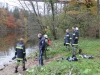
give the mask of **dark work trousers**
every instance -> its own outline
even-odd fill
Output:
[[[66,44],[66,51],[70,51],[70,44]]]
[[[47,59],[46,50],[47,52],[47,47],[45,47],[44,55],[45,59]]]
[[[44,48],[43,51],[41,48],[39,51],[39,65],[41,66],[45,65],[43,63],[43,58],[42,57],[44,52]]]
[[[78,45],[74,45],[72,46],[73,50],[72,48],[72,54],[75,55],[76,55],[78,47]]]

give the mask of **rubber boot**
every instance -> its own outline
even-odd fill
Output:
[[[23,71],[27,70],[24,65],[23,67]]]
[[[15,73],[19,72],[18,71],[17,68],[18,70],[18,67],[19,66],[15,67]]]

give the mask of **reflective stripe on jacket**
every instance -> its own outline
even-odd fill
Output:
[[[25,46],[24,43],[20,42],[18,44],[17,42],[16,48],[15,55],[17,55],[17,58],[24,58],[26,54],[25,50]]]
[[[64,38],[64,42],[65,44],[69,44],[71,39],[70,40],[71,36],[70,33],[66,33],[65,37]]]
[[[77,30],[75,30],[74,32],[73,30],[72,39],[72,44],[78,44],[79,34]]]

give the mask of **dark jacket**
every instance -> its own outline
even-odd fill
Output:
[[[76,29],[74,32],[73,30],[72,39],[72,45],[77,45],[78,44],[79,34],[79,33]]]
[[[66,34],[64,38],[64,44],[70,44],[71,37],[70,33],[66,33]]]
[[[26,54],[25,49],[25,47],[24,43],[20,42],[18,44],[17,42],[16,49],[15,55],[18,57],[16,58],[25,58]]]

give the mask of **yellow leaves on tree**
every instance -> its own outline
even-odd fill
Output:
[[[97,7],[95,6],[90,8],[91,14],[96,15],[97,15],[97,10],[96,12]]]
[[[83,13],[78,11],[73,10],[71,11],[65,12],[68,14],[73,15],[77,15]]]
[[[22,22],[19,18],[16,22],[16,26],[17,28],[21,28],[22,26]]]
[[[20,11],[19,15],[20,13],[20,19],[23,19],[24,17],[24,12],[22,11]]]
[[[96,1],[94,0],[72,0],[69,2],[75,2],[86,3]]]
[[[28,21],[27,18],[23,17],[25,18],[23,20],[25,25],[27,25]]]
[[[69,12],[68,10],[66,13],[71,15],[75,15],[88,12],[92,14],[92,15],[96,15],[97,10],[96,12],[97,6],[97,2],[93,0],[77,0],[79,1],[75,0],[71,0],[68,6],[68,7],[65,8],[69,8]]]
[[[22,22],[19,18],[16,22],[16,26],[19,28],[23,27],[22,26]]]
[[[97,15],[97,2],[95,1],[91,3],[93,4],[92,5],[89,9],[91,13],[91,14],[96,15]]]

